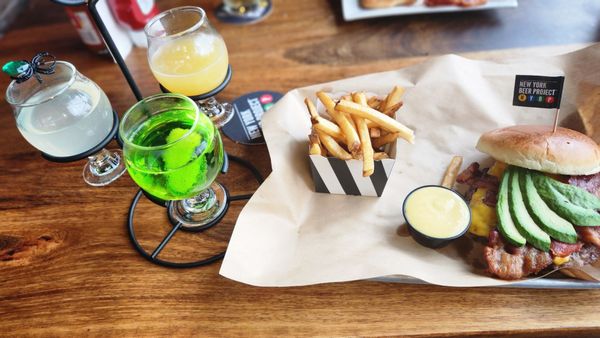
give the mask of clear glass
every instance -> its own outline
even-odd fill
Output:
[[[162,86],[170,92],[182,94],[188,96],[196,96],[206,94],[216,89],[225,81],[229,65],[227,48],[223,39],[210,24],[203,9],[197,7],[185,6],[168,10],[159,14],[150,21],[144,29],[148,42],[148,61],[153,75]],[[233,115],[233,108],[229,105],[221,105],[214,98],[210,98],[210,105],[204,103],[208,100],[197,101],[200,107],[214,122],[219,127],[230,120]]]
[[[57,60],[54,74],[38,74],[42,81],[37,81],[35,77],[21,83],[11,82],[6,93],[7,102],[12,106],[18,130],[31,145],[46,154],[56,157],[69,157],[89,151],[100,144],[109,134],[113,125],[113,113],[111,105],[104,92],[92,81],[78,72],[72,64]],[[84,180],[89,184],[95,186],[106,185],[122,175],[125,171],[119,151],[110,152],[104,149],[90,158],[83,171]]]
[[[214,182],[223,165],[224,155],[222,141],[218,130],[207,116],[201,112],[195,102],[185,96],[178,94],[167,93],[150,96],[142,100],[129,109],[122,119],[119,132],[124,144],[123,152],[127,169],[131,177],[146,193],[163,200],[172,201],[170,210],[173,218],[190,227],[202,225],[215,214],[221,212],[225,204],[225,195],[219,193],[218,184]]]

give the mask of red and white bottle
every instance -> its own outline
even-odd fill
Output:
[[[143,30],[147,22],[159,13],[158,9],[155,4],[154,0],[108,0],[114,17],[120,25],[128,30],[128,34],[135,45],[139,47],[147,47],[147,42]]]
[[[64,8],[72,24],[77,31],[83,43],[92,51],[99,54],[107,54],[108,52],[101,35],[90,15],[85,0],[52,0],[55,2],[64,6]]]

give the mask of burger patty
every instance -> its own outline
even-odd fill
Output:
[[[562,266],[571,268],[583,266],[594,262],[600,259],[600,245],[589,242],[582,237],[582,241],[575,244],[564,243],[552,240],[551,253],[541,251],[529,245],[522,247],[515,247],[509,244],[505,241],[497,230],[493,230],[488,239],[488,246],[484,248],[484,257],[487,263],[489,272],[498,277],[505,280],[515,280],[536,274],[545,269],[553,264],[553,257],[559,256],[560,257],[570,256],[570,260]],[[596,241],[600,240],[600,227],[594,227],[594,237]]]
[[[527,245],[520,248],[513,247],[505,242],[497,230],[490,231],[488,242],[488,246],[484,248],[484,257],[488,265],[488,271],[492,274],[504,280],[513,280],[520,279],[529,275],[538,273],[552,264],[552,258],[550,254]]]
[[[580,251],[575,253],[571,254],[569,262],[568,262],[560,267],[566,267],[570,268],[579,267],[593,263],[600,259],[600,247],[593,245],[585,244]]]
[[[575,228],[580,238],[583,242],[588,243],[600,248],[600,226],[593,227],[587,226],[583,227],[579,226]]]
[[[568,179],[568,183],[570,184],[584,189],[600,198],[600,172],[593,175],[581,176],[570,176]]]

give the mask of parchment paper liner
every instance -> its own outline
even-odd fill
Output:
[[[432,250],[421,246],[408,237],[397,235],[398,228],[403,222],[401,208],[404,197],[417,186],[439,182],[452,156],[458,154],[464,156],[464,165],[477,161],[490,165],[490,159],[473,148],[480,134],[491,129],[518,124],[551,124],[555,112],[551,110],[511,106],[515,74],[556,76],[566,75],[561,110],[561,125],[582,130],[583,126],[577,114],[577,105],[600,86],[600,45],[595,45],[578,51],[560,56],[527,58],[492,62],[470,60],[453,55],[437,57],[415,66],[394,71],[366,75],[298,89],[288,92],[263,118],[263,129],[271,158],[273,171],[242,211],[236,224],[220,273],[227,278],[258,286],[290,286],[364,279],[392,275],[406,275],[439,285],[468,287],[501,285],[509,282],[489,277],[479,266],[470,264],[467,258],[472,242],[465,239],[441,250]],[[306,155],[306,139],[311,125],[303,104],[304,96],[315,100],[314,93],[318,90],[333,92],[367,91],[383,95],[395,84],[406,87],[403,105],[396,118],[416,131],[416,142],[413,146],[400,140],[397,145],[397,161],[381,198],[322,194],[314,192]],[[600,267],[586,266],[582,270],[590,277],[600,281]]]

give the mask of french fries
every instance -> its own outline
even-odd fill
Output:
[[[447,188],[453,188],[457,176],[463,161],[463,156],[454,156],[451,161],[445,172],[441,185]]]
[[[389,158],[389,155],[387,153],[383,152],[375,152],[373,156],[374,160],[378,160],[387,159]]]
[[[378,149],[384,146],[385,145],[395,141],[400,135],[399,133],[391,133],[384,136],[382,136],[373,140],[372,145],[374,148]]]
[[[314,128],[331,136],[338,142],[345,144],[345,139],[344,135],[339,127],[334,123],[326,119],[319,117],[316,123],[313,124]]]
[[[395,120],[395,115],[402,106],[401,98],[404,88],[396,86],[384,99],[374,96],[367,98],[364,92],[357,92],[341,96],[340,101],[335,101],[326,93],[321,91],[316,93],[317,98],[323,105],[330,118],[320,116],[313,102],[308,99],[304,99],[311,119],[312,129],[309,139],[309,155],[333,156],[342,160],[356,159],[362,161],[362,173],[365,178],[374,174],[375,162],[391,157],[385,152],[390,150],[390,144],[400,137],[412,143],[414,142],[414,131]]]
[[[345,113],[339,112],[335,109],[335,103],[326,93],[322,92],[318,92],[317,96],[321,102],[322,102],[330,116],[334,119],[345,136],[346,142],[348,149],[351,153],[355,154],[359,151],[360,147],[360,140],[357,132],[355,127],[351,121]]]
[[[338,142],[344,143],[345,139],[344,135],[339,127],[334,123],[318,115],[316,108],[312,102],[306,98],[304,102],[305,102],[311,118],[311,123],[313,124],[313,128],[331,136]]]
[[[352,155],[351,155],[345,150],[330,136],[321,132],[317,132],[323,145],[327,150],[328,152],[337,158],[344,160],[348,160],[352,159]]]
[[[374,109],[379,109],[380,106],[382,102],[382,100],[375,96],[373,96],[369,98],[367,102],[368,106]]]
[[[373,158],[374,152],[373,148],[371,144],[371,140],[369,130],[365,119],[354,115],[355,124],[356,123],[359,136],[361,143],[361,148],[363,160],[363,177],[367,177],[373,174],[374,170],[374,160]],[[352,99],[357,103],[363,106],[368,107],[367,101],[364,93],[352,93]]]
[[[312,155],[322,155],[323,153],[322,149],[321,148],[321,143],[318,135],[314,129],[313,130],[309,136],[309,154]]]
[[[404,92],[404,88],[399,86],[395,86],[392,90],[386,97],[384,101],[383,106],[380,106],[380,110],[384,112],[388,111],[390,109],[395,105],[399,103],[401,103],[401,98]]]
[[[374,128],[369,128],[370,137],[373,138],[377,138],[381,136],[381,129],[377,127],[372,127]],[[367,121],[368,123],[368,120]]]
[[[398,103],[393,105],[383,111],[384,114],[389,116],[391,117],[395,116],[396,111],[402,106],[402,102],[400,102]]]
[[[414,131],[392,118],[372,108],[363,106],[354,102],[346,100],[342,100],[335,106],[335,110],[349,113],[370,120],[379,124],[381,128],[385,129],[391,132],[399,133],[399,136],[411,143],[414,143]]]
[[[304,102],[307,107],[309,114],[311,118],[311,121],[313,124],[318,120],[319,116],[317,112],[317,110],[312,101],[311,101],[307,98],[305,98]]]

